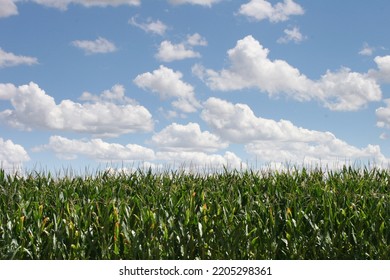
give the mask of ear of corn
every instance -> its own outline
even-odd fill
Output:
[[[281,172],[227,171],[206,175],[173,171],[162,173],[145,172],[140,170],[131,174],[117,174],[99,173],[94,176],[55,178],[49,174],[32,173],[26,176],[8,175],[0,169],[0,259],[390,259],[390,171],[375,169],[355,169],[347,168],[337,171],[330,171],[298,169]]]

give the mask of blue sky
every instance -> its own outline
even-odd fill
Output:
[[[386,0],[369,1],[250,0],[115,0],[0,0],[0,162],[3,169],[58,169],[69,166],[76,170],[112,166],[128,168],[141,165],[156,168],[185,165],[241,168],[265,165],[279,167],[284,164],[338,166],[345,163],[373,163],[388,166],[390,158],[389,138],[390,134],[390,38],[388,34],[390,2]]]

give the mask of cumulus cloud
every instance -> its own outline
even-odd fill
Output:
[[[183,167],[189,169],[195,169],[195,171],[200,171],[203,167],[207,172],[209,167],[211,170],[225,167],[233,169],[245,169],[247,166],[237,155],[232,152],[227,151],[224,155],[214,154],[208,154],[203,152],[179,151],[181,152],[169,151],[165,151],[163,152],[157,152],[156,155],[157,159],[161,159],[162,160],[171,166],[176,167],[179,165],[179,167]]]
[[[129,21],[129,24],[139,28],[148,33],[153,33],[159,35],[164,35],[168,27],[162,22],[159,20],[154,21],[150,18],[149,17],[145,23],[140,23],[136,21],[136,17],[132,17]]]
[[[224,155],[214,154],[213,153],[220,149],[228,148],[228,141],[222,141],[220,137],[207,131],[201,131],[199,124],[190,122],[189,124],[183,125],[173,123],[165,128],[161,131],[153,136],[151,142],[159,150],[156,154],[156,159],[160,160],[169,165],[178,165],[182,167],[198,169],[206,168],[219,168],[226,167],[235,169],[246,168],[246,164],[242,162],[242,160],[232,152],[227,151]]]
[[[201,118],[224,140],[235,143],[240,143],[245,144],[256,140],[283,141],[296,141],[315,142],[333,138],[333,134],[318,132],[294,126],[290,121],[284,120],[277,122],[273,120],[256,117],[248,105],[244,104],[233,104],[227,101],[212,97],[203,103],[203,109],[201,113]]]
[[[191,45],[192,46],[207,46],[208,43],[207,40],[198,33],[195,33],[191,35],[187,35],[187,44]]]
[[[187,47],[185,44],[181,43],[177,44],[173,44],[172,42],[166,40],[162,42],[161,43],[157,53],[155,56],[158,60],[166,62],[171,62],[177,60],[181,60],[189,58],[193,58],[200,57],[200,53],[196,52],[193,50]]]
[[[186,169],[191,168],[221,168],[224,166],[230,168],[246,168],[246,164],[242,162],[240,158],[231,152],[227,152],[223,155],[215,154],[211,154],[201,151],[181,150],[183,149],[171,150],[167,149],[156,153],[151,149],[135,144],[130,144],[124,145],[116,143],[110,143],[106,142],[101,139],[93,139],[89,140],[83,139],[70,139],[59,136],[51,136],[48,144],[43,145],[33,148],[33,152],[52,151],[58,158],[68,160],[74,160],[81,156],[97,161],[104,162],[148,162],[147,166],[152,168],[157,167],[169,166],[171,168],[185,167]]]
[[[16,66],[25,64],[26,65],[31,65],[36,64],[38,63],[38,59],[34,57],[16,55],[12,53],[8,52],[6,52],[0,48],[0,68],[2,68]]]
[[[297,15],[304,15],[304,9],[300,5],[296,3],[292,0],[285,0],[281,2],[276,3],[274,6],[269,2],[265,0],[252,0],[245,4],[241,5],[239,10],[239,14],[249,17],[251,19],[259,21],[267,19],[271,22],[278,22],[287,21],[290,16]]]
[[[306,39],[306,35],[305,37],[300,31],[298,27],[294,27],[291,29],[285,29],[284,32],[284,36],[280,37],[277,41],[279,43],[287,43],[291,42],[291,41],[295,43],[299,43]]]
[[[14,0],[0,0],[0,18],[3,18],[11,16],[16,15],[18,14],[18,10]]]
[[[312,83],[306,76],[301,74],[298,69],[294,68],[285,61],[281,60],[275,60],[273,61],[268,58],[269,50],[265,48],[256,40],[252,36],[248,36],[243,39],[238,41],[236,45],[233,49],[228,50],[228,57],[231,65],[229,69],[224,69],[219,72],[209,69],[203,69],[200,65],[196,65],[193,69],[195,74],[204,80],[211,89],[224,91],[241,89],[255,87],[272,95],[282,92],[286,92],[296,97],[294,98],[305,100],[310,99],[306,90]]]
[[[85,7],[91,7],[95,6],[100,7],[112,6],[114,7],[122,5],[134,6],[138,6],[141,4],[141,0],[31,0],[34,2],[38,4],[63,10],[66,10],[70,4],[77,4],[81,5]]]
[[[100,37],[97,38],[97,39],[93,41],[85,40],[76,40],[72,42],[72,45],[81,49],[88,55],[100,53],[108,53],[115,52],[117,49],[114,43],[111,42],[104,38]]]
[[[111,162],[116,162],[121,161],[121,162],[141,160],[151,160],[155,158],[154,150],[138,145],[134,144],[120,145],[122,144],[104,142],[102,139],[80,140],[76,139],[70,139],[59,136],[51,136],[48,144],[34,148],[34,152],[37,152],[45,150],[53,151],[59,158],[70,160],[75,159],[79,156],[84,156],[93,160]]]
[[[317,99],[324,104],[325,107],[335,111],[355,111],[365,107],[370,102],[377,102],[381,100],[382,94],[380,87],[374,78],[373,79],[364,74],[353,72],[348,68],[343,67],[336,72],[327,71],[321,78],[320,80],[316,81],[313,91],[316,95],[312,99]]]
[[[68,6],[71,4],[77,5],[81,5],[85,7],[105,7],[110,6],[115,7],[123,5],[134,6],[138,6],[141,4],[141,0],[24,0],[26,1],[30,1],[43,6],[55,8],[62,10],[67,10]],[[0,0],[0,18],[7,17],[18,14],[18,10],[15,3],[22,0]]]
[[[256,88],[270,96],[285,95],[299,101],[303,101],[316,100],[320,102],[326,107],[332,110],[345,111],[351,111],[360,109],[367,105],[367,103],[381,100],[382,93],[380,88],[375,79],[365,74],[356,73],[345,67],[333,72],[328,70],[319,80],[315,81],[309,79],[296,68],[295,68],[283,60],[272,60],[268,58],[269,50],[265,48],[256,40],[252,36],[248,36],[243,39],[238,41],[235,47],[227,52],[231,67],[218,71],[203,68],[203,66],[198,64],[193,67],[193,73],[203,80],[211,89],[224,91],[237,90],[248,88]]]
[[[375,50],[375,48],[370,46],[366,41],[363,45],[362,49],[359,52],[359,54],[365,56],[369,56],[373,55],[373,54]]]
[[[212,128],[214,133],[218,135],[224,140],[234,143],[238,143],[245,144],[245,148],[249,155],[257,155],[261,161],[268,162],[292,162],[297,164],[318,162],[325,163],[340,162],[345,163],[345,160],[374,160],[381,163],[389,161],[381,152],[379,146],[369,145],[364,148],[359,148],[352,146],[337,138],[331,133],[312,130],[298,127],[289,121],[285,120],[276,121],[255,116],[252,110],[245,104],[233,104],[224,100],[214,98],[210,98],[203,104],[204,108],[201,114],[202,119]]]
[[[188,113],[197,111],[200,106],[199,102],[195,98],[194,88],[189,84],[182,81],[183,74],[179,71],[175,72],[171,69],[164,66],[160,66],[160,67],[152,72],[147,72],[139,75],[134,79],[134,83],[139,87],[145,90],[149,90],[159,95],[162,100],[174,98],[176,100],[171,103],[174,107],[184,112]]]
[[[159,61],[169,62],[177,60],[184,60],[182,59],[201,57],[200,53],[193,50],[193,46],[207,46],[207,40],[197,33],[191,35],[187,35],[187,40],[177,44],[173,44],[173,43],[167,40],[163,41],[160,45],[157,53],[155,56]]]
[[[219,2],[222,0],[169,0],[170,3],[174,5],[188,4],[197,5],[205,6],[210,7],[214,4]]]
[[[386,107],[381,107],[376,110],[377,124],[378,127],[390,128],[390,99],[385,99],[384,102],[386,105]]]
[[[8,171],[15,171],[19,170],[22,166],[23,163],[28,161],[31,159],[26,151],[21,145],[15,144],[10,140],[4,140],[4,139],[0,137],[0,169],[2,169]]]
[[[118,90],[121,91],[120,86],[114,87],[111,93],[107,91],[102,94],[95,102],[77,103],[70,100],[64,100],[56,104],[54,98],[48,95],[36,84],[32,82],[27,85],[23,85],[18,87],[12,84],[0,84],[0,99],[9,100],[13,108],[4,110],[0,112],[0,121],[12,127],[24,130],[40,129],[69,131],[92,134],[102,137],[115,137],[123,134],[144,131],[151,131],[153,128],[153,122],[152,117],[148,110],[142,106],[131,104],[118,104],[112,100],[118,98]],[[93,97],[89,97],[91,102]]]
[[[382,154],[379,145],[369,145],[364,148],[359,148],[352,146],[341,140],[336,138],[326,143],[315,143],[311,144],[305,142],[257,141],[249,144],[245,147],[248,154],[255,155],[262,161],[266,163],[289,163],[295,165],[300,165],[317,166],[315,165],[327,166],[331,168],[338,168],[344,165],[359,162],[368,163],[366,162],[376,163],[380,165],[385,165],[389,163],[389,160]]]
[[[84,101],[96,103],[98,102],[102,103],[106,102],[118,104],[130,104],[137,105],[137,102],[133,99],[130,98],[125,95],[125,89],[123,85],[117,84],[116,84],[109,90],[105,90],[99,95],[95,95],[89,92],[83,92],[83,93],[79,99],[79,100]]]
[[[175,123],[173,123],[154,135],[151,142],[160,149],[168,151],[189,151],[214,152],[220,149],[226,148],[229,144],[227,142],[223,141],[217,136],[207,131],[201,131],[199,124],[190,122],[186,125],[182,125]]]
[[[388,56],[378,56],[374,58],[374,60],[377,65],[378,69],[373,69],[369,70],[368,75],[370,77],[377,80],[378,82],[389,83],[390,83],[390,55],[386,55]]]

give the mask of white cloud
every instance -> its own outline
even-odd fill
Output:
[[[55,8],[62,10],[66,10],[70,4],[76,4],[81,5],[85,7],[104,7],[111,6],[116,7],[122,5],[134,6],[138,6],[141,4],[141,0],[23,0],[25,1],[30,1],[40,5]],[[18,14],[18,10],[15,3],[22,0],[0,0],[0,18],[7,17]]]
[[[16,15],[18,14],[18,10],[16,5],[15,4],[15,0],[0,0],[0,18],[3,18],[11,16]]]
[[[169,168],[180,168],[200,170],[203,168],[221,168],[225,166],[229,168],[246,168],[246,164],[242,162],[240,158],[231,152],[227,152],[223,155],[215,154],[210,154],[200,151],[169,150],[161,151],[156,153],[151,149],[135,144],[122,145],[117,143],[109,143],[99,139],[93,139],[89,140],[81,139],[70,139],[59,136],[51,136],[48,144],[33,148],[33,152],[50,151],[54,152],[58,158],[69,160],[77,159],[80,155],[90,159],[102,162],[134,162],[157,161],[161,163],[150,162],[144,167],[159,168],[163,168],[163,166],[169,166]]]
[[[352,146],[337,138],[331,132],[325,132],[310,130],[296,126],[289,121],[283,120],[278,121],[256,117],[247,104],[235,104],[216,98],[209,98],[204,104],[204,108],[201,114],[202,119],[206,122],[221,139],[231,142],[245,144],[246,151],[251,155],[257,155],[260,161],[267,162],[291,162],[294,164],[310,164],[314,163],[331,164],[335,162],[345,163],[345,160],[349,161],[360,160],[374,160],[379,163],[389,162],[380,151],[379,146],[369,145],[364,148],[359,148]]]
[[[179,71],[175,72],[171,69],[164,66],[160,66],[159,69],[154,70],[152,73],[149,72],[138,75],[134,80],[134,83],[139,87],[145,90],[149,90],[153,92],[158,94],[162,100],[173,98],[177,99],[171,103],[174,107],[184,112],[188,113],[197,111],[200,106],[199,102],[196,100],[195,96],[194,89],[191,85],[186,83],[181,80],[183,76]]]
[[[84,156],[93,160],[104,162],[139,162],[143,163],[147,160],[146,169],[148,167],[161,169],[165,166],[169,166],[169,168],[176,168],[193,169],[198,170],[202,168],[221,168],[225,166],[229,168],[246,168],[246,164],[242,162],[240,158],[231,152],[227,152],[223,155],[215,154],[210,154],[200,151],[182,150],[184,149],[171,150],[167,149],[156,153],[151,149],[135,144],[122,145],[117,143],[109,143],[99,139],[70,139],[60,136],[51,136],[48,144],[33,148],[33,152],[50,151],[55,153],[58,158],[68,160],[72,160],[76,159],[80,156]],[[161,163],[149,162],[147,161],[159,161]]]
[[[91,134],[103,137],[115,137],[123,134],[144,131],[151,131],[153,128],[153,122],[152,117],[148,110],[142,106],[138,105],[128,104],[118,105],[107,97],[108,92],[103,93],[96,102],[76,103],[70,100],[63,100],[57,105],[53,97],[49,96],[36,84],[32,82],[30,84],[17,87],[12,84],[0,84],[0,99],[9,100],[14,109],[8,109],[0,112],[0,121],[12,127],[29,131],[34,129],[60,130]],[[114,87],[112,91],[114,96],[118,90]]]
[[[189,58],[193,58],[200,57],[200,54],[187,47],[186,45],[182,43],[178,44],[173,44],[169,41],[165,40],[166,41],[161,42],[156,57],[158,60],[166,62],[171,62],[177,60],[181,60]]]
[[[79,48],[84,50],[86,54],[91,55],[91,54],[102,53],[108,53],[115,52],[117,49],[114,43],[111,42],[104,38],[100,37],[93,41],[85,40],[76,40],[72,42],[72,45]]]
[[[3,169],[7,171],[16,171],[20,169],[23,163],[30,160],[30,158],[26,151],[21,145],[15,144],[10,140],[4,140],[4,139],[0,137],[0,169]]]
[[[48,144],[34,148],[34,152],[38,152],[44,150],[52,150],[59,158],[71,160],[71,159],[75,159],[79,156],[85,156],[91,159],[99,161],[115,162],[122,161],[151,160],[155,158],[154,151],[148,148],[134,144],[123,145],[115,143],[111,143],[105,142],[100,139],[82,140],[70,139],[59,136],[51,136]]]
[[[193,66],[193,73],[203,80],[211,89],[224,91],[237,90],[248,88],[256,88],[263,92],[267,93],[271,96],[280,95],[285,95],[299,101],[319,100],[324,106],[332,110],[345,111],[351,111],[363,108],[367,103],[381,100],[382,93],[380,88],[375,79],[365,74],[353,72],[349,69],[344,67],[336,72],[327,71],[317,82],[309,79],[296,68],[290,65],[285,60],[271,60],[268,58],[269,50],[265,48],[256,40],[252,36],[248,36],[243,39],[238,41],[235,47],[227,52],[231,66],[218,72],[210,69],[206,69],[200,65]]]
[[[265,48],[256,40],[252,36],[248,36],[243,39],[238,41],[235,48],[228,50],[228,57],[231,65],[229,69],[224,69],[219,72],[207,69],[202,69],[197,66],[194,69],[196,74],[205,80],[208,86],[214,90],[221,90],[225,91],[256,87],[272,95],[282,92],[288,93],[298,99],[306,100],[311,98],[305,90],[311,86],[311,82],[306,76],[301,74],[298,69],[293,67],[283,60],[275,60],[273,61],[268,58],[269,50]]]
[[[299,43],[306,39],[306,36],[302,35],[298,27],[295,27],[291,29],[285,29],[284,32],[284,36],[280,37],[277,41],[279,43],[288,43],[292,41],[295,43]]]
[[[284,120],[277,122],[273,120],[256,117],[247,104],[234,104],[217,98],[211,97],[203,105],[203,109],[201,113],[201,118],[224,140],[235,143],[241,143],[245,144],[256,140],[283,141],[294,141],[315,142],[333,138],[333,134],[318,132],[294,126],[291,122]]]
[[[192,34],[194,35],[187,35],[187,43],[192,46],[207,46],[208,43],[206,39],[199,34],[197,33]]]
[[[370,102],[377,102],[381,100],[382,96],[380,87],[375,80],[364,74],[353,72],[348,68],[343,67],[339,71],[335,72],[328,71],[322,76],[320,80],[315,82],[314,92],[316,95],[312,98],[316,98],[323,103],[325,107],[335,111],[355,111],[365,107]]]
[[[31,0],[34,2],[38,4],[63,10],[66,10],[70,4],[77,4],[82,5],[86,7],[91,7],[96,6],[101,7],[112,6],[114,7],[122,5],[134,6],[138,6],[141,4],[141,0]]]
[[[284,0],[284,2],[277,2],[274,6],[269,2],[265,0],[252,0],[246,4],[242,4],[239,10],[239,14],[243,15],[255,20],[259,21],[267,19],[271,22],[279,22],[288,20],[290,16],[297,15],[304,15],[304,9],[300,5],[296,3],[292,0]]]
[[[379,145],[369,145],[364,148],[359,148],[352,146],[341,140],[336,138],[331,141],[324,143],[289,142],[273,141],[257,141],[249,144],[245,147],[248,154],[255,155],[264,163],[288,163],[293,165],[314,166],[327,166],[330,168],[339,168],[342,166],[357,163],[375,163],[381,166],[389,164],[389,160],[381,153]]]
[[[184,113],[180,113],[180,115],[177,111],[173,110],[167,110],[162,107],[161,106],[158,110],[159,114],[165,118],[168,119],[179,118],[183,118],[183,119],[187,118],[186,114]]]
[[[161,131],[153,136],[151,142],[155,145],[160,149],[168,151],[191,151],[214,152],[220,149],[226,148],[228,145],[228,143],[223,141],[217,136],[207,131],[201,131],[199,124],[190,122],[186,125],[182,125],[175,123],[173,123],[165,128]]]
[[[152,33],[160,35],[164,35],[168,27],[162,22],[159,20],[154,21],[150,18],[149,17],[145,23],[139,23],[136,21],[136,17],[132,17],[129,21],[129,24],[139,28],[148,33]]]
[[[79,100],[84,101],[96,103],[99,102],[106,102],[118,104],[130,104],[137,105],[136,101],[130,98],[125,95],[125,89],[123,85],[117,84],[116,84],[109,90],[105,90],[99,95],[95,95],[91,93],[87,92],[83,92],[83,93],[79,99]]]
[[[34,57],[32,57],[16,55],[12,53],[6,52],[0,48],[0,68],[6,67],[10,67],[24,64],[29,65],[37,64],[38,63],[38,59]]]
[[[378,70],[376,70],[372,69],[368,71],[368,76],[375,79],[379,82],[388,83],[390,83],[390,55],[388,55],[383,57],[379,56],[378,56],[374,58],[375,63],[377,64]]]
[[[373,53],[375,50],[375,48],[368,45],[369,44],[365,42],[363,45],[362,49],[359,52],[359,54],[365,56],[369,56],[373,55]]]
[[[170,3],[174,5],[188,4],[197,5],[206,6],[210,7],[214,4],[218,3],[219,2],[223,0],[169,0]]]
[[[201,56],[199,52],[194,51],[192,47],[197,46],[207,46],[207,42],[205,38],[203,38],[200,34],[196,33],[192,35],[187,35],[187,40],[182,42],[178,44],[174,44],[167,40],[163,41],[160,45],[157,53],[155,56],[158,60],[166,62],[171,62],[177,60],[181,60],[191,58],[196,58]]]
[[[378,127],[381,127],[390,128],[390,99],[385,99],[384,101],[386,105],[386,107],[381,107],[376,110],[377,124]]]
[[[231,152],[227,151],[224,155],[214,154],[209,154],[202,152],[190,152],[179,151],[181,152],[169,151],[170,152],[164,151],[166,152],[157,152],[156,155],[157,159],[161,159],[169,165],[177,168],[178,167],[190,170],[201,171],[204,169],[207,172],[211,172],[215,169],[219,169],[224,167],[234,169],[245,169],[247,166],[237,155]]]

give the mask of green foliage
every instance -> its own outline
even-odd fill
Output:
[[[139,170],[131,174],[111,174],[107,172],[99,173],[95,176],[55,178],[49,174],[33,173],[27,176],[8,175],[0,169],[0,259],[208,259],[390,259],[390,171],[376,169],[354,169],[346,167],[339,171],[296,169],[283,172],[226,171],[209,175],[191,174],[175,171],[160,173]]]

